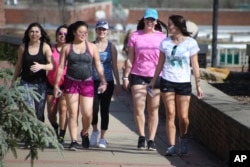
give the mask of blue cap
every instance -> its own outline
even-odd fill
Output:
[[[104,20],[101,20],[96,23],[96,27],[94,28],[102,28],[109,29],[109,27],[108,22]]]
[[[158,18],[158,13],[155,9],[151,8],[150,8],[146,9],[146,11],[144,12],[144,16],[145,20],[147,18],[153,18],[157,20]]]

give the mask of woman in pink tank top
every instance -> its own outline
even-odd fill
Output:
[[[50,123],[54,129],[58,137],[58,141],[62,144],[64,143],[64,137],[66,132],[67,122],[67,107],[66,100],[64,95],[61,96],[56,99],[53,94],[53,90],[55,82],[56,76],[57,71],[60,58],[60,52],[62,47],[65,43],[66,39],[65,38],[68,30],[67,25],[62,25],[57,28],[55,35],[56,35],[56,44],[53,46],[52,51],[52,61],[54,65],[54,66],[53,70],[49,71],[47,74],[47,80],[48,78],[47,87],[47,105],[48,119]],[[64,73],[65,75],[66,69],[65,67],[63,74],[59,83],[60,87],[60,89],[63,89]],[[58,126],[57,119],[57,114],[59,110],[59,124]]]

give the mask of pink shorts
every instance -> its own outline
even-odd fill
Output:
[[[67,76],[65,76],[64,81],[64,92],[68,94],[75,94],[77,93],[82,96],[93,97],[94,95],[94,81],[93,81],[92,77],[85,80],[79,81],[81,80],[74,80],[74,79]]]

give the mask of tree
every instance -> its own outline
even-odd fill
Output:
[[[20,141],[23,145],[23,146],[29,149],[29,153],[26,157],[26,160],[30,158],[31,166],[35,165],[33,160],[38,159],[38,151],[39,149],[43,151],[46,148],[50,147],[54,147],[60,154],[63,147],[58,143],[56,134],[52,128],[44,123],[37,120],[35,114],[35,110],[29,107],[24,100],[24,97],[27,92],[32,93],[35,98],[38,99],[38,94],[36,94],[34,90],[28,90],[21,86],[20,86],[18,80],[13,88],[9,89],[8,82],[14,71],[10,69],[2,69],[0,72],[1,83],[0,86],[0,167],[4,166],[4,158],[9,151],[13,153],[16,158],[17,156],[16,150],[20,145]]]

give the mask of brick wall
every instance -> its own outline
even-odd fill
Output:
[[[159,14],[159,19],[166,23],[167,23],[168,20],[168,16],[175,14],[183,15],[187,20],[191,20],[197,24],[200,25],[212,25],[213,15],[213,11],[211,10],[206,10],[186,9],[157,9]],[[229,10],[222,9],[224,10],[219,10],[218,19],[218,24],[221,25],[235,25],[240,26],[238,25],[246,26],[250,26],[250,21],[249,17],[250,15],[250,11],[248,10]],[[144,9],[130,9],[129,13],[128,22],[130,24],[136,24],[139,19],[143,17]]]
[[[15,8],[16,7],[9,8],[5,8],[6,25],[7,24],[28,24],[32,22],[36,22],[54,24],[60,24],[64,23],[69,24],[77,20],[83,20],[89,23],[95,22],[96,21],[96,17],[95,15],[96,11],[100,10],[104,10],[107,18],[110,18],[112,14],[112,3],[110,2],[104,2],[102,3],[98,3],[79,6],[75,7],[71,7],[64,11],[65,12],[60,11],[57,7],[48,8],[50,7],[35,7],[29,8],[31,7]]]
[[[209,149],[222,159],[228,160],[230,150],[250,150],[250,126],[249,122],[250,118],[249,109],[249,105],[244,104],[223,93],[205,82],[202,82],[202,86],[205,94],[204,100],[197,100],[196,96],[192,96],[189,115],[190,119],[190,132],[198,139]],[[196,93],[195,87],[192,92]]]
[[[5,19],[4,6],[4,0],[0,0],[0,17],[1,15],[0,20],[0,26],[4,26],[5,24]]]

